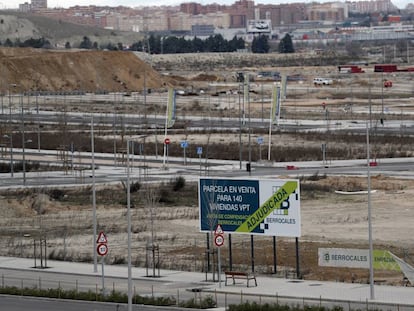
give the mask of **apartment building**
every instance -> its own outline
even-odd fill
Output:
[[[371,0],[369,1],[363,0],[361,1],[347,1],[346,4],[351,12],[367,13],[378,12],[392,12],[397,10],[397,7],[390,1],[392,0]]]
[[[334,22],[343,21],[348,17],[348,12],[346,4],[337,2],[335,3],[331,3],[317,4],[307,7],[307,11],[306,16],[309,21],[336,21]]]
[[[97,26],[117,30],[144,32],[183,31],[191,31],[194,25],[212,25],[217,29],[246,29],[249,20],[269,20],[273,28],[308,23],[315,21],[331,21],[332,23],[344,21],[348,16],[348,12],[355,10],[361,12],[374,12],[378,10],[391,10],[396,7],[388,0],[379,0],[320,3],[306,3],[302,2],[285,4],[256,4],[251,0],[239,0],[230,5],[220,5],[216,3],[204,5],[194,2],[183,3],[178,6],[150,7],[132,8],[120,7],[77,6],[66,9],[44,9],[38,13],[63,20],[80,24]],[[37,7],[45,6],[46,0],[33,0],[38,2]]]
[[[258,14],[255,19],[267,19],[271,20],[273,26],[277,26],[290,24],[294,24],[298,23],[303,20],[306,20],[306,7],[305,3],[293,3],[291,4],[270,5],[268,4],[266,5],[260,4],[257,6]]]
[[[40,10],[47,9],[47,0],[31,0],[31,9],[32,11],[36,11]]]

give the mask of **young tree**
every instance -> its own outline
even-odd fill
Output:
[[[245,47],[245,41],[241,38],[237,38],[235,35],[229,42],[229,47],[231,52],[233,52],[239,49],[244,49]]]
[[[148,42],[150,49],[149,49],[151,54],[160,54],[161,52],[161,37],[159,36],[150,35],[149,39],[148,37]]]
[[[192,42],[192,48],[193,52],[203,52],[204,50],[204,41],[199,38],[195,37]]]
[[[269,50],[268,37],[264,35],[260,35],[259,37],[256,37],[253,39],[252,46],[251,48],[253,53],[268,53]]]
[[[92,47],[92,43],[90,39],[86,36],[85,37],[84,35],[83,40],[80,44],[80,48],[83,49],[91,49]]]
[[[168,37],[164,39],[163,47],[164,51],[164,53],[170,54],[169,53],[173,54],[174,53],[178,53],[178,49],[179,41],[177,37]]]
[[[4,46],[9,47],[13,47],[13,42],[8,38],[7,38],[4,43]]]
[[[282,53],[294,53],[294,49],[292,39],[290,35],[288,34],[287,34],[280,40],[279,47],[279,52]]]
[[[142,51],[143,47],[142,41],[138,41],[140,42],[136,42],[131,45],[131,50],[136,51]]]

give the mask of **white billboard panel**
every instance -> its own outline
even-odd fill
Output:
[[[247,33],[270,33],[272,29],[271,22],[271,20],[248,20],[247,23]]]
[[[225,232],[247,234],[256,234],[272,236],[301,237],[300,198],[299,180],[274,180],[232,179],[200,178],[199,185],[200,230],[206,232],[213,231],[219,224]]]
[[[318,260],[319,266],[339,267],[360,268],[369,269],[369,249],[355,249],[333,248],[318,248]],[[400,271],[400,267],[390,252],[385,250],[373,250],[373,268],[379,270],[389,270]]]
[[[341,267],[362,268],[369,268],[369,251],[365,249],[352,249],[330,248],[318,248],[318,260],[319,266]]]

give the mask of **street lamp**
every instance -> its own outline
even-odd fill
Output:
[[[7,135],[3,135],[3,137],[10,140],[10,167],[11,177],[15,176],[14,175],[14,171],[13,154],[13,145],[12,134],[9,135],[11,136]]]
[[[23,185],[26,185],[26,172],[25,153],[25,144],[28,143],[32,142],[32,140],[31,139],[27,140],[25,140],[25,128],[24,109],[23,98],[21,94],[20,98],[21,110],[21,122],[22,150],[22,159],[23,179]]]
[[[132,238],[131,225],[131,209],[130,186],[130,140],[127,140],[127,196],[127,245],[128,269],[128,306],[128,311],[132,311],[132,282],[131,253],[131,244]]]
[[[25,140],[24,141],[24,136],[23,134],[22,147],[22,160],[23,178],[23,185],[26,185],[26,174],[25,151],[25,143],[31,143],[32,141],[31,139]]]

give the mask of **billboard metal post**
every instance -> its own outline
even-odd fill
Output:
[[[271,237],[273,238],[273,251],[274,267],[274,274],[277,274],[277,250],[276,246],[277,248],[276,241],[276,236]]]
[[[207,250],[206,255],[207,253],[207,264],[206,273],[210,271],[210,247],[209,236],[209,232],[207,232],[206,235],[206,240]]]
[[[297,277],[299,280],[300,276],[300,269],[299,252],[299,244],[298,237],[296,237],[295,240],[296,256],[296,271]]]
[[[231,240],[232,235],[230,234],[228,235],[229,239],[229,249],[228,247],[229,253],[229,270],[232,271],[232,238]]]
[[[251,248],[251,263],[252,273],[256,272],[255,271],[255,266],[254,249],[254,236],[252,235],[250,236]]]

